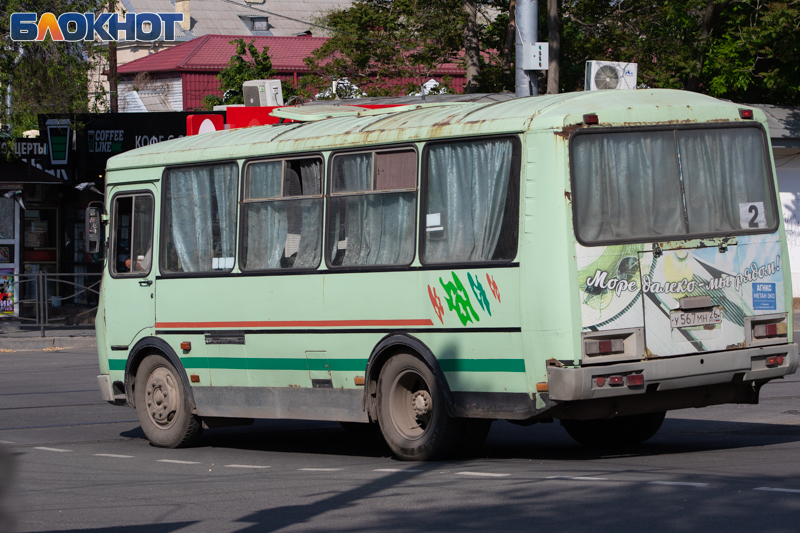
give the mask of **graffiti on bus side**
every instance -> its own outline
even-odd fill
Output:
[[[462,281],[455,272],[451,272],[452,280],[446,281],[440,277],[439,282],[444,292],[443,296],[449,311],[454,311],[462,325],[466,326],[470,322],[475,323],[480,321],[480,315],[470,299],[470,295]],[[492,317],[491,302],[478,275],[474,276],[470,273],[466,273],[471,292],[481,311]],[[439,319],[443,325],[444,307],[435,287],[428,286],[428,294],[435,313]],[[493,277],[486,273],[487,284],[494,299],[500,304],[500,291]]]

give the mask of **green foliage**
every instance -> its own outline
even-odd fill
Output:
[[[241,37],[230,42],[236,46],[236,52],[231,58],[229,64],[217,75],[223,95],[222,99],[215,95],[206,95],[203,100],[204,109],[212,109],[214,105],[233,104],[244,104],[242,87],[245,81],[264,79],[273,79],[278,75],[272,65],[268,46],[259,52],[253,41],[248,43]],[[282,83],[284,102],[297,93],[294,88]]]
[[[14,136],[20,136],[23,131],[38,128],[37,114],[74,113],[96,111],[105,98],[105,92],[99,82],[99,73],[107,53],[103,46],[94,41],[70,43],[53,41],[49,35],[42,42],[14,42],[10,41],[10,15],[15,12],[51,12],[57,15],[66,12],[100,12],[107,3],[99,0],[3,0],[4,8],[0,22],[0,35],[5,44],[0,49],[0,82],[4,96],[10,80],[13,86],[12,123]],[[4,97],[1,106],[4,123],[7,111]]]
[[[458,55],[462,48],[462,36],[464,17],[460,0],[356,0],[350,8],[330,11],[321,22],[333,30],[330,39],[306,61],[313,73],[313,82],[307,87],[321,90],[331,86],[332,80],[346,78],[370,96],[407,94],[409,85],[416,89],[432,76],[432,72],[445,63],[458,60]],[[305,96],[313,96],[309,89]]]
[[[768,2],[735,2],[721,16],[724,26],[731,30],[715,38],[710,44],[703,76],[707,92],[713,96],[749,103],[767,103],[800,105],[800,31],[800,3],[789,1]]]
[[[667,2],[652,2],[648,0],[624,0],[609,3],[586,0],[561,0],[562,30],[561,84],[563,91],[578,90],[583,86],[585,60],[594,59],[638,63],[638,82],[649,87],[687,89],[746,103],[800,104],[800,74],[796,59],[800,50],[800,4],[792,0],[764,2],[759,0],[674,0]],[[707,18],[712,10],[715,16]]]

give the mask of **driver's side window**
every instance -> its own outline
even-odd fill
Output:
[[[112,253],[109,259],[113,274],[125,276],[146,276],[151,271],[153,247],[153,224],[154,204],[153,197],[148,194],[138,194],[136,195],[121,195],[116,197],[113,204]]]

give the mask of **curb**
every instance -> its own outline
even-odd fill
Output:
[[[35,338],[0,339],[0,350],[27,351],[35,351],[76,348],[93,347],[97,346],[97,341],[95,337],[86,336],[88,337],[57,337]]]

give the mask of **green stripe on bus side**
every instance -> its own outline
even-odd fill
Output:
[[[311,360],[292,358],[227,358],[217,357],[205,358],[201,357],[193,358],[182,358],[184,368],[235,369],[266,370],[361,371],[366,369],[367,359],[347,359]],[[443,372],[525,372],[524,359],[471,359],[467,360],[447,359],[440,359],[439,364]]]
[[[525,365],[523,359],[439,359],[438,361],[441,368],[444,372],[525,372]]]
[[[292,358],[255,358],[188,357],[180,359],[186,369],[217,369],[266,370],[361,371],[366,369],[367,359],[333,359],[327,360],[311,360]],[[524,359],[439,359],[439,365],[444,372],[525,372]],[[109,370],[125,370],[126,364],[126,359],[109,359]]]

